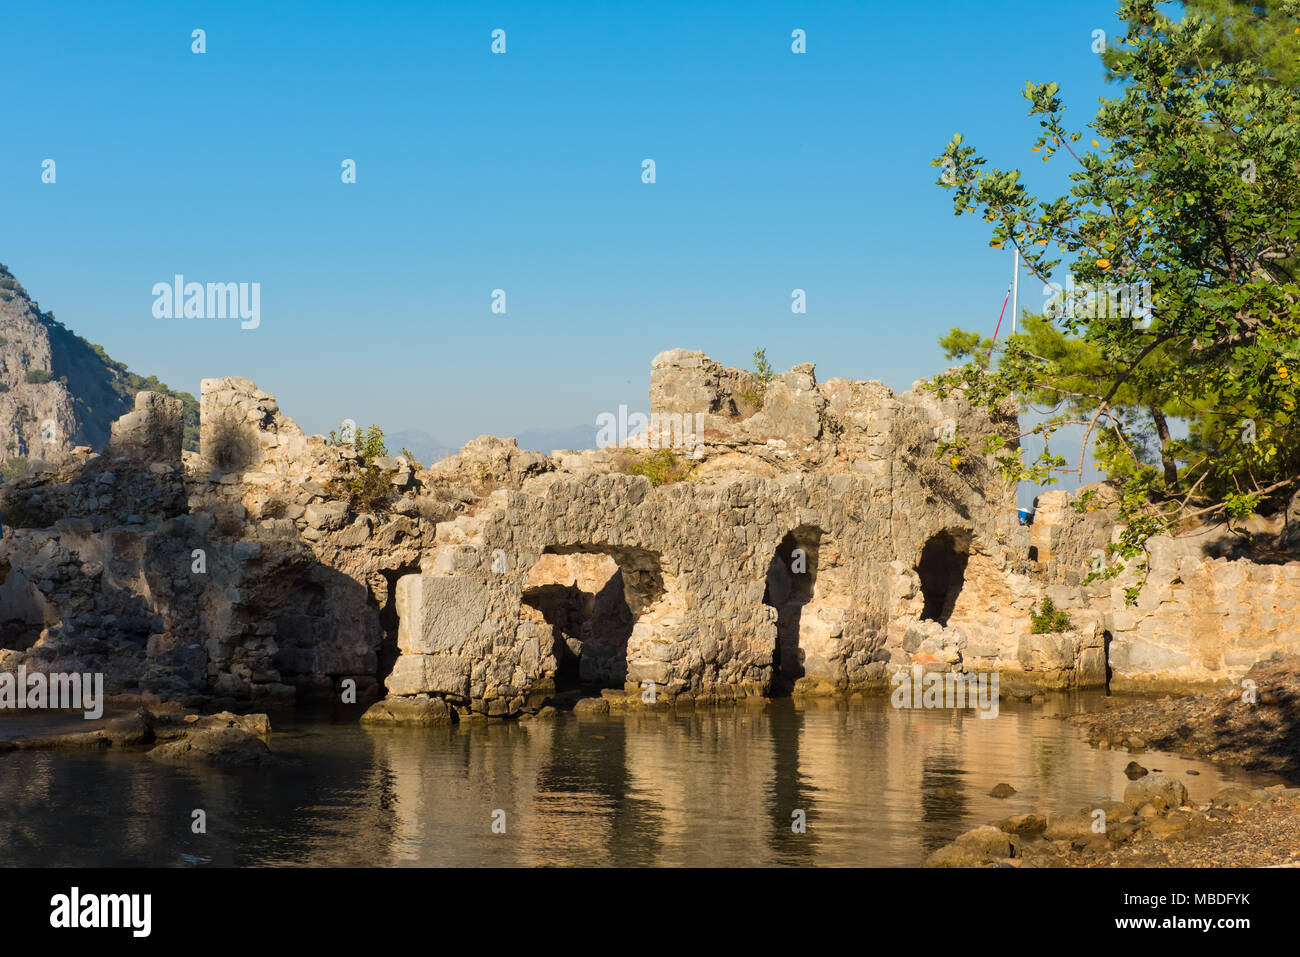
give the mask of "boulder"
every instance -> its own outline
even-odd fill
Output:
[[[1187,803],[1188,794],[1185,785],[1180,781],[1168,775],[1160,774],[1146,776],[1132,782],[1125,789],[1123,801],[1131,809],[1136,811],[1149,803],[1159,810],[1177,808]]]
[[[163,761],[228,765],[262,765],[272,762],[272,755],[266,743],[258,736],[233,726],[206,730],[199,730],[178,740],[160,745],[148,752],[150,758]]]
[[[964,833],[950,843],[932,853],[925,861],[926,867],[959,867],[980,866],[1017,857],[1020,845],[1019,838],[996,827],[984,826]]]
[[[422,727],[449,726],[454,722],[454,713],[443,699],[424,696],[412,697],[390,697],[375,703],[362,715],[361,722],[365,724],[394,725],[405,725]]]

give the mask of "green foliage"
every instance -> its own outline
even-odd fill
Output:
[[[987,365],[989,355],[993,348],[993,341],[975,332],[969,332],[953,327],[949,333],[939,339],[939,344],[944,350],[946,359],[969,359],[983,367]]]
[[[396,470],[380,468],[374,460],[388,455],[384,433],[377,424],[373,424],[364,430],[357,430],[352,442],[345,441],[343,434],[331,430],[326,443],[335,446],[353,446],[358,456],[345,476],[331,481],[328,491],[332,496],[346,501],[353,512],[382,512],[395,493],[390,478]]]
[[[1155,0],[1123,0],[1126,33],[1102,56],[1120,95],[1102,101],[1088,133],[1067,126],[1057,83],[1028,83],[1024,94],[1041,129],[1030,150],[1044,162],[1068,158],[1074,165],[1068,194],[1043,201],[1028,192],[1018,170],[995,170],[957,135],[932,165],[945,167],[939,183],[952,192],[956,216],[978,213],[991,227],[990,246],[1016,245],[1026,266],[1046,284],[1068,257],[1076,283],[1151,290],[1152,314],[1149,320],[1117,309],[1053,310],[1024,320],[1018,333],[1003,340],[988,361],[988,339],[956,329],[940,340],[949,356],[968,360],[961,370],[938,377],[931,388],[943,395],[959,387],[992,411],[1011,397],[1024,409],[1048,405],[1050,413],[1030,431],[1044,438],[1044,451],[1032,464],[1022,461],[1019,449],[993,448],[1006,476],[1047,483],[1066,470],[1064,459],[1047,448],[1055,431],[1072,424],[1085,433],[1076,471],[1082,476],[1084,450],[1091,444],[1096,461],[1122,490],[1119,519],[1124,529],[1104,577],[1114,577],[1153,535],[1204,516],[1240,518],[1257,508],[1278,509],[1300,476],[1300,430],[1295,429],[1300,353],[1300,74],[1295,57],[1300,1],[1248,4],[1223,0],[1192,0],[1181,23],[1162,15]],[[1187,438],[1175,438],[1170,420],[1186,424]],[[1087,134],[1091,147],[1074,148]]]
[[[1072,622],[1067,612],[1057,609],[1051,597],[1044,596],[1038,609],[1030,608],[1031,633],[1036,634],[1052,633],[1066,631],[1072,627]]]
[[[753,373],[760,385],[756,388],[738,392],[736,396],[748,405],[757,409],[761,409],[763,405],[766,385],[774,379],[777,374],[767,359],[764,348],[756,348],[753,354]]]
[[[635,455],[629,452],[625,457],[622,470],[628,474],[646,476],[655,487],[689,479],[694,474],[695,465],[684,460],[670,449],[662,449],[647,455]]]
[[[372,424],[367,430],[359,431],[355,445],[361,463],[367,468],[371,467],[374,459],[388,456],[384,433],[377,425]]]
[[[29,474],[30,470],[29,460],[25,457],[14,457],[0,462],[0,482],[5,482]]]
[[[955,434],[950,438],[940,437],[934,455],[935,459],[943,462],[949,466],[952,470],[957,471],[966,459],[966,454],[969,448],[969,438],[960,434]]]
[[[26,372],[24,376],[24,381],[29,384],[41,384],[48,383],[51,378],[51,374],[48,370],[38,369],[31,369]]]
[[[1300,88],[1300,60],[1296,55],[1296,4],[1287,0],[1181,0],[1184,13],[1203,21],[1208,31],[1206,42],[1225,63],[1253,62],[1258,66],[1262,81],[1270,80],[1294,90]],[[1117,78],[1125,75],[1122,55],[1108,53],[1102,58]],[[1192,63],[1182,65],[1184,70],[1194,67]]]

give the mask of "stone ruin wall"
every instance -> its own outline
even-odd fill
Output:
[[[1282,659],[1300,650],[1300,561],[1268,564],[1237,556],[1238,538],[1221,526],[1208,526],[1180,536],[1160,536],[1149,542],[1148,573],[1134,605],[1127,603],[1125,590],[1144,579],[1136,567],[1127,568],[1114,580],[1085,583],[1090,573],[1112,561],[1104,550],[1115,535],[1114,493],[1100,485],[1090,510],[1080,512],[1071,506],[1080,502],[1080,493],[1055,491],[1040,495],[1031,540],[1047,590],[1062,608],[1084,609],[1100,618],[1107,643],[1113,689],[1158,690],[1194,683],[1236,682],[1257,662]],[[1278,537],[1285,542],[1300,530],[1299,494],[1287,514],[1251,521],[1244,530]]]
[[[382,516],[352,508],[335,483],[355,469],[355,451],[303,433],[268,393],[239,377],[203,381],[201,453],[181,453],[180,403],[146,392],[117,424],[104,455],[80,448],[52,470],[6,487],[3,515],[19,505],[28,520],[0,540],[0,669],[104,670],[112,692],[258,706],[336,696],[349,678],[363,697],[439,697],[465,712],[506,716],[538,702],[575,666],[582,680],[628,691],[633,703],[648,682],[667,699],[709,701],[771,694],[881,688],[898,669],[993,671],[1035,687],[1156,686],[1238,678],[1257,661],[1294,648],[1300,563],[1265,565],[1221,555],[1205,540],[1157,540],[1148,584],[1134,609],[1122,601],[1126,581],[1085,583],[1093,558],[1114,535],[1110,502],[1080,516],[1064,491],[1043,494],[1032,527],[1017,525],[1014,494],[984,456],[968,452],[957,468],[936,460],[940,430],[951,419],[976,450],[990,433],[1015,436],[1015,415],[978,413],[958,394],[943,400],[919,387],[898,395],[877,382],[817,381],[809,363],[766,382],[691,351],[671,350],[653,361],[649,412],[692,416],[700,426],[691,479],[658,486],[626,471],[629,449],[599,449],[541,455],[486,436],[423,471],[396,457],[385,462],[395,498]],[[1028,615],[1046,593],[1073,618],[1068,633],[1032,635]],[[807,571],[788,575],[794,547],[802,550]],[[935,549],[960,571],[926,558]],[[194,572],[195,550],[205,555],[206,570]]]
[[[386,609],[391,614],[391,585],[401,573],[417,568],[423,541],[433,539],[434,524],[416,515],[414,503],[384,518],[348,515],[347,503],[334,499],[326,486],[344,472],[350,449],[331,448],[279,414],[274,398],[245,379],[231,378],[203,381],[201,454],[181,453],[183,427],[180,402],[154,393],[139,393],[135,409],[115,423],[109,448],[100,456],[83,447],[34,477],[10,485],[0,511],[6,526],[0,554],[0,669],[104,672],[108,693],[142,695],[190,703],[214,699],[220,705],[268,707],[319,696],[335,699],[344,680],[353,679],[360,694],[378,695]],[[393,476],[395,488],[411,478],[398,469]]]
[[[555,454],[561,468],[494,496],[480,515],[439,529],[438,546],[417,575],[399,581],[399,659],[386,687],[394,695],[436,694],[475,709],[507,713],[522,706],[532,690],[549,688],[558,670],[554,624],[530,606],[538,568],[559,556],[596,555],[612,558],[622,571],[628,607],[635,612],[620,684],[633,694],[653,682],[658,695],[704,700],[769,694],[783,675],[803,691],[883,687],[891,670],[918,662],[931,669],[962,666],[970,639],[983,638],[984,663],[1002,667],[1007,626],[992,604],[1010,595],[1002,580],[1027,548],[1026,530],[1016,525],[1014,495],[981,456],[956,471],[934,460],[943,420],[963,420],[976,447],[995,429],[1011,437],[1013,420],[979,417],[959,396],[942,402],[919,389],[897,396],[878,383],[816,382],[810,365],[795,368],[767,385],[759,412],[749,398],[755,383],[698,353],[675,350],[657,357],[651,372],[651,413],[703,417],[695,480],[654,487],[644,478],[613,472],[618,449]],[[980,586],[963,588],[952,611],[952,627],[923,620],[924,592],[915,567],[928,540],[951,536]],[[765,603],[773,557],[796,546],[805,552],[808,581],[799,592]],[[1026,610],[1032,598],[1026,578],[1019,599]]]

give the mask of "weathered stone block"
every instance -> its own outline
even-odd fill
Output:
[[[399,624],[398,645],[403,653],[428,654],[459,651],[466,641],[476,634],[486,615],[488,604],[488,588],[484,582],[472,578],[417,575],[408,575],[398,579],[396,601]]]
[[[410,695],[424,693],[467,695],[469,690],[469,662],[458,656],[403,654],[396,662],[392,671],[385,683],[390,695]]]

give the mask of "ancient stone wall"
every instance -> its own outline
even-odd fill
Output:
[[[1116,492],[1104,486],[1092,486],[1074,493],[1058,491],[1040,495],[1032,529],[1036,580],[1046,583],[1045,593],[1075,618],[1086,616],[1103,632],[1113,689],[1159,689],[1238,680],[1257,662],[1279,659],[1300,650],[1300,626],[1294,613],[1300,606],[1300,561],[1261,562],[1238,556],[1243,537],[1221,525],[1210,525],[1176,535],[1161,535],[1149,541],[1146,555],[1130,560],[1118,577],[1086,579],[1115,567],[1118,560],[1105,547],[1116,535]],[[1256,520],[1255,534],[1285,540],[1284,516]],[[1135,602],[1129,602],[1128,589],[1140,585]],[[1085,501],[1082,493],[1090,488],[1095,494]]]
[[[955,465],[934,458],[944,421],[958,420],[976,448],[993,430],[1008,434],[1011,420],[982,417],[958,396],[942,401],[919,388],[898,397],[879,383],[817,382],[808,363],[763,384],[724,369],[701,353],[673,350],[656,357],[652,370],[651,412],[705,416],[691,478],[655,487],[647,478],[619,471],[618,455],[605,450],[563,456],[555,469],[490,495],[474,515],[438,527],[436,549],[398,586],[399,658],[386,686],[392,695],[441,695],[461,707],[496,715],[517,711],[531,695],[552,690],[567,650],[583,636],[571,609],[594,604],[598,583],[579,589],[576,575],[553,584],[579,593],[547,605],[536,593],[538,568],[553,566],[557,556],[602,556],[617,567],[632,625],[626,636],[624,689],[699,700],[768,694],[783,687],[838,689],[881,685],[891,669],[913,663],[911,653],[888,645],[897,576],[918,562],[927,542],[950,531],[994,568],[1004,567],[1020,536],[1011,491],[981,455]],[[761,408],[744,417],[733,384],[763,390]],[[452,458],[440,468],[463,471],[467,464]]]
[[[1134,608],[1123,599],[1137,572],[1088,583],[1114,537],[1114,494],[1100,488],[1082,510],[1076,493],[1041,494],[1033,526],[1018,525],[1014,492],[981,450],[988,435],[1016,438],[1014,408],[987,415],[957,393],[941,398],[922,383],[899,395],[877,382],[819,381],[807,362],[769,379],[721,366],[701,353],[673,349],[654,358],[649,410],[700,424],[688,443],[667,446],[633,435],[624,447],[541,455],[486,435],[428,470],[395,455],[363,463],[356,449],[304,434],[270,394],[238,376],[203,381],[200,453],[181,453],[181,404],[147,392],[114,425],[106,453],[79,448],[45,471],[0,486],[0,670],[103,671],[110,692],[258,707],[339,695],[352,682],[360,698],[387,693],[389,714],[434,703],[444,714],[510,716],[558,691],[701,702],[885,687],[893,675],[913,669],[998,673],[1034,688],[1152,686],[1235,679],[1260,660],[1296,649],[1300,563],[1261,564],[1242,558],[1221,533],[1153,541],[1150,575]],[[1071,618],[1065,631],[1035,634],[1030,616],[1047,596]]]

